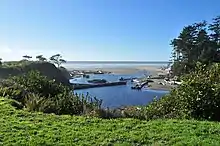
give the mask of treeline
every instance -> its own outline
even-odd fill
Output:
[[[60,65],[67,62],[67,61],[63,59],[61,54],[57,54],[53,55],[48,59],[42,55],[38,55],[35,57],[37,61],[44,62],[48,61],[49,62],[54,64],[59,68],[62,66]],[[30,61],[32,61],[30,60],[34,57],[27,55],[22,56],[23,58],[23,60],[19,61],[12,61],[5,63],[7,66],[16,65],[23,62]],[[0,58],[0,66],[3,65],[2,58]]]
[[[220,121],[220,116],[219,118],[220,110],[220,63],[219,65],[220,59],[220,15],[219,17],[214,18],[211,23],[207,23],[207,21],[192,24],[187,26],[183,28],[178,37],[172,40],[171,45],[173,46],[172,57],[174,63],[172,67],[173,74],[176,75],[181,76],[182,82],[183,83],[174,89],[167,95],[159,99],[155,100],[144,108],[146,109],[142,111],[146,119],[168,119],[172,118],[181,119],[186,119],[207,120]]]
[[[38,55],[34,58],[36,58],[36,60],[44,62],[44,61],[48,61],[56,65],[57,65],[58,69],[62,63],[66,63],[66,60],[62,59],[62,58],[61,54],[56,54],[52,56],[48,59],[46,58],[42,55]],[[22,57],[27,60],[28,60],[32,58],[32,56],[31,56],[26,55]]]
[[[174,63],[172,66],[172,70],[175,75],[181,75],[195,70],[196,63],[199,62],[210,65],[214,62],[220,62],[220,55],[219,57],[220,51],[219,52],[220,44],[220,16],[218,16],[213,19],[211,23],[204,21],[190,25],[184,27],[177,38],[173,39],[171,42],[172,48],[173,46],[172,56],[172,60]]]

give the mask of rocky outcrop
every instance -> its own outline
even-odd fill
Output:
[[[68,76],[67,72],[64,72],[64,70],[61,70],[59,69],[54,65],[48,62],[33,62],[29,64],[23,66],[15,67],[0,68],[0,78],[6,78],[10,76],[14,76],[26,73],[29,71],[34,70],[38,71],[43,75],[47,76],[50,79],[55,79],[57,83],[62,83],[62,84],[70,86],[71,84],[69,82],[70,76]]]

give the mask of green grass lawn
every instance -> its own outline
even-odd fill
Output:
[[[0,98],[0,145],[48,145],[176,145],[220,145],[220,124],[213,122],[181,120],[167,120],[143,121],[132,119],[105,120],[97,118],[90,118],[75,116],[60,116],[49,114],[50,115],[39,113],[31,113],[24,111],[15,109],[11,104],[11,100]]]

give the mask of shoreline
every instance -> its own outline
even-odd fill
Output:
[[[158,90],[171,91],[172,89],[177,87],[177,85],[160,85],[156,82],[151,82],[153,83],[149,83],[149,85],[148,89],[154,90]]]
[[[166,74],[166,71],[161,69],[161,67],[159,66],[146,65],[142,65],[142,66],[120,67],[99,67],[77,68],[73,69],[73,70],[84,71],[96,71],[100,70],[106,72],[110,72],[114,74],[131,74],[135,73],[139,71],[145,71],[149,72],[149,75],[154,76],[158,76],[158,74]],[[169,91],[176,87],[176,85],[169,85],[171,84],[161,85],[157,83],[165,81],[162,79],[152,79],[154,82],[149,83],[149,85],[148,89],[153,90],[162,90]],[[69,70],[71,69],[66,68]]]
[[[150,72],[151,75],[154,76],[152,75],[157,75],[157,73],[162,73],[166,72],[162,70],[161,71],[160,66],[144,65],[140,66],[132,66],[128,67],[130,66],[114,67],[89,67],[83,68],[85,67],[81,68],[76,68],[70,67],[72,68],[67,68],[68,71],[74,70],[83,71],[96,71],[101,70],[107,72],[111,72],[117,74],[130,74],[135,73],[139,71],[146,71]]]

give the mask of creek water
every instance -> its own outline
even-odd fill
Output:
[[[141,105],[145,105],[152,101],[155,96],[158,98],[170,92],[168,91],[156,90],[152,90],[145,88],[141,90],[132,90],[131,87],[134,84],[129,81],[128,80],[127,85],[114,86],[106,87],[102,87],[85,89],[75,90],[74,93],[81,94],[85,94],[89,93],[90,96],[98,98],[103,100],[103,107],[116,108],[126,106],[136,105],[134,106]],[[126,78],[133,78],[135,77],[140,78],[148,74],[150,74],[146,71],[140,71],[133,74],[92,74],[89,79],[105,79],[110,82],[118,81],[121,77]],[[73,83],[87,83],[88,79],[80,77],[80,78],[71,79],[70,82]]]

